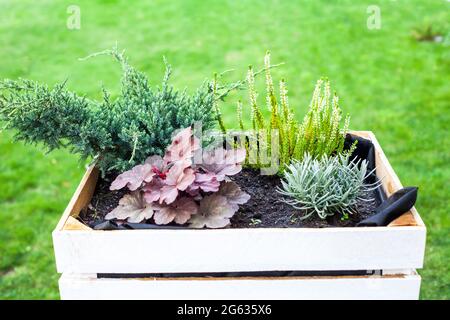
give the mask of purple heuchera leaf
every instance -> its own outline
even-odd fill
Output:
[[[162,188],[165,184],[159,179],[153,179],[150,183],[146,184],[143,188],[144,194],[144,198],[146,202],[150,203],[159,201],[159,200],[161,196]]]
[[[106,220],[116,219],[121,220],[126,220],[131,223],[139,223],[144,220],[149,219],[153,216],[154,212],[154,207],[146,202],[143,198],[143,193],[139,191],[136,191],[129,194],[127,194],[119,201],[119,205],[113,210],[105,216]]]
[[[151,156],[146,159],[145,164],[147,164],[151,165],[152,169],[156,169],[160,171],[160,172],[164,172],[166,169],[167,164],[160,155],[154,155],[152,156]]]
[[[188,192],[192,193],[194,191],[198,191],[199,188],[203,191],[208,192],[215,192],[219,191],[220,183],[217,179],[216,175],[213,173],[196,173],[195,175],[195,179],[194,183],[190,186]]]
[[[159,205],[158,210],[155,212],[154,217],[155,223],[160,225],[163,224],[167,224],[173,221],[179,224],[183,224],[187,222],[191,217],[193,215],[197,214],[198,210],[198,206],[193,199],[186,197],[181,197],[169,205]]]
[[[167,163],[178,161],[189,160],[193,157],[193,152],[200,147],[199,139],[193,136],[191,126],[182,130],[174,137],[170,146],[168,147],[163,160]]]
[[[110,187],[110,190],[118,190],[124,188],[126,185],[130,191],[134,191],[141,187],[143,182],[150,182],[155,174],[152,170],[151,165],[147,164],[139,165],[132,168],[132,169],[121,174],[114,180]]]
[[[205,197],[201,200],[198,214],[192,217],[189,221],[190,227],[195,228],[201,228],[205,227],[212,228],[222,228],[226,226],[230,223],[230,219],[239,208],[238,204],[244,204],[250,199],[249,195],[241,190],[234,182],[226,182],[221,185],[219,192]]]
[[[240,189],[238,185],[234,182],[230,181],[226,182],[223,182],[218,193],[218,194],[226,197],[229,204],[235,207],[237,212],[239,205],[244,204],[250,199],[250,195]]]
[[[198,214],[193,216],[189,221],[190,227],[193,228],[201,228],[205,227],[212,228],[222,228],[228,225],[230,221],[230,219],[234,214],[236,210],[233,206],[228,203],[226,197],[217,194],[213,194],[205,197],[201,200]]]
[[[219,182],[224,180],[226,176],[231,176],[239,173],[242,169],[241,163],[245,160],[246,154],[245,149],[233,149],[229,150],[221,149],[214,149],[203,153],[203,163],[199,166],[207,173],[214,174],[216,178]]]
[[[176,199],[178,195],[178,191],[184,191],[194,182],[195,178],[194,170],[190,166],[191,163],[190,160],[185,160],[181,161],[177,161],[169,170],[164,181],[164,185],[161,189],[161,195],[159,201],[160,203],[164,202],[168,204],[172,203]]]

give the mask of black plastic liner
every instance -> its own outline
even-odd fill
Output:
[[[408,211],[414,206],[417,197],[418,187],[406,187],[399,190],[393,194],[387,199],[376,209],[375,214],[365,219],[357,224],[357,227],[380,226],[385,226],[400,216],[404,213]]]
[[[382,186],[378,186],[377,190],[378,195],[381,199],[381,203],[375,211],[375,214],[361,221],[357,225],[357,227],[380,226],[386,226],[391,222],[412,208],[416,202],[418,190],[418,187],[406,187],[399,190],[387,198]],[[357,141],[356,149],[350,159],[364,159],[368,161],[368,172],[372,171],[376,168],[375,161],[375,147],[371,141],[363,138],[348,134],[346,138],[345,145],[346,150],[350,147],[356,139]],[[376,182],[378,178],[382,179],[384,177],[377,177],[374,171],[367,179],[368,184]]]
[[[387,198],[381,184],[376,190],[376,194],[381,203],[375,211],[375,214],[363,220],[357,224],[357,227],[378,226],[385,226],[395,219],[411,209],[414,205],[417,199],[418,187],[405,187]],[[376,166],[375,159],[375,147],[371,141],[354,135],[348,134],[346,137],[344,148],[348,150],[353,143],[357,140],[356,148],[351,156],[351,160],[366,160],[368,163],[368,172],[373,172],[366,179],[366,183],[373,183],[378,181],[378,178],[384,177],[377,177],[374,170]],[[188,229],[187,226],[158,225],[146,223],[122,223],[120,225],[113,221],[104,221],[92,226],[94,230],[116,230],[139,229]]]

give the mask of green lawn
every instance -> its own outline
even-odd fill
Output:
[[[328,76],[340,96],[343,110],[352,114],[351,129],[374,131],[403,184],[420,186],[417,208],[428,226],[426,261],[421,274],[423,278],[421,296],[425,299],[450,299],[450,219],[449,186],[450,60],[449,17],[450,3],[444,0],[349,1],[220,1],[92,1],[30,1],[0,0],[0,78],[30,78],[51,84],[68,78],[70,88],[91,97],[99,97],[101,85],[117,93],[120,74],[118,65],[104,57],[81,62],[77,59],[93,52],[109,48],[117,41],[122,48],[126,48],[132,63],[146,71],[154,84],[159,83],[163,73],[162,55],[166,56],[174,68],[173,84],[193,89],[214,72],[237,68],[234,79],[243,77],[247,64],[261,65],[265,49],[271,49],[273,63],[284,61],[286,65],[274,71],[274,77],[284,76],[288,81],[291,105],[296,107],[299,118],[303,115],[315,82],[322,75]],[[81,177],[84,169],[76,157],[63,150],[45,156],[42,148],[12,142],[12,132],[2,132],[0,136],[0,298],[13,299],[58,298],[57,278],[53,256],[51,232]],[[417,42],[411,35],[412,29],[430,23],[446,37],[445,43]],[[81,7],[81,30],[66,29],[67,6],[74,3]],[[367,30],[367,6],[377,4],[381,7],[382,26],[380,30]],[[224,107],[225,118],[230,125],[234,120],[234,106]]]

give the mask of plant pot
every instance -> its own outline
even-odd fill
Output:
[[[271,228],[200,230],[178,230],[162,229],[102,231],[91,229],[75,219],[82,208],[89,204],[98,178],[98,171],[91,166],[87,171],[57,226],[53,234],[57,271],[63,274],[60,280],[60,291],[62,299],[100,299],[105,298],[130,299],[196,299],[301,299],[305,298],[368,299],[418,299],[421,279],[414,270],[423,266],[426,232],[424,223],[414,208],[384,227],[336,228]],[[384,190],[388,196],[403,187],[372,132],[361,131],[353,133],[373,141],[376,152],[377,176],[381,178]],[[258,276],[205,276],[200,273],[221,273],[226,272],[269,272]],[[154,273],[196,273],[195,277],[160,277]],[[291,276],[272,276],[271,271],[298,271],[301,275]],[[98,274],[110,274],[100,278]]]

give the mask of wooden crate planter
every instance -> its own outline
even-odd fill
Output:
[[[63,299],[93,298],[146,299],[193,299],[197,298],[226,299],[313,299],[317,298],[332,299],[378,299],[418,299],[421,278],[414,270],[422,267],[425,249],[426,227],[414,207],[386,227],[340,228],[274,228],[195,230],[133,230],[99,231],[91,229],[75,219],[81,209],[89,203],[94,191],[99,174],[95,168],[89,168],[53,233],[57,271],[63,274],[60,280],[60,292]],[[96,278],[99,273],[120,274],[177,273],[268,271],[347,271],[381,270],[382,274],[368,275],[279,277],[201,278]],[[376,151],[377,176],[383,178],[383,188],[388,196],[403,187],[372,132],[354,132],[373,141]]]

